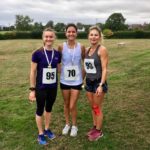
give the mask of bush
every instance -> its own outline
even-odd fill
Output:
[[[111,37],[111,38],[115,38],[128,39],[133,39],[146,38],[150,38],[150,32],[142,31],[117,31],[119,32],[114,32],[114,33]]]
[[[79,32],[77,38],[80,39],[87,39],[88,37],[88,33],[86,32]]]
[[[109,38],[113,35],[113,32],[109,29],[104,29],[103,32],[104,37]]]
[[[34,39],[41,39],[42,37],[42,31],[32,31],[31,34],[31,38]]]
[[[56,32],[56,35],[57,39],[65,39],[66,37],[64,32]]]
[[[19,31],[20,32],[16,32],[16,39],[30,39],[31,37],[31,32],[27,32]]]
[[[112,33],[112,31],[108,29],[105,29],[103,32],[105,37],[108,38],[112,38],[117,39],[115,38],[128,39],[143,38],[147,39],[150,38],[150,31],[120,31]],[[42,37],[42,31],[33,31],[31,32],[27,31],[17,32],[14,31],[10,32],[4,32],[0,33],[0,40],[15,39],[41,39]],[[87,39],[88,35],[88,33],[86,32],[79,32],[77,38],[80,39]],[[56,35],[58,39],[65,39],[66,37],[64,32],[56,32]]]
[[[87,35],[88,36],[87,32],[79,32],[77,38],[80,39],[87,39]],[[65,39],[66,38],[65,33],[66,32],[56,32],[56,35],[58,39]]]

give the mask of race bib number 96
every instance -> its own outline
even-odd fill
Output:
[[[43,68],[43,74],[42,83],[45,84],[51,84],[56,83],[56,68]]]
[[[95,74],[96,72],[96,68],[94,63],[94,59],[84,59],[84,66],[86,73],[90,73]]]

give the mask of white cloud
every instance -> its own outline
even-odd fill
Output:
[[[22,15],[27,15],[29,16],[37,22],[41,22],[44,24],[48,22],[49,20],[53,20],[55,22],[62,22],[66,23],[71,22],[80,22],[84,23],[95,24],[96,22],[100,22],[104,23],[105,21],[112,13],[117,12],[122,13],[122,14],[126,19],[126,23],[142,23],[146,22],[150,23],[150,9],[149,0],[141,0],[143,1],[135,0],[81,0],[35,0],[5,0],[1,2],[0,19],[0,25],[5,25],[14,24],[15,22],[15,15],[19,14]]]

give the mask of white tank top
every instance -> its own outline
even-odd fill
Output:
[[[62,55],[62,59],[61,61],[62,65],[61,70],[60,81],[62,84],[71,85],[77,85],[82,84],[83,80],[82,79],[82,70],[81,59],[82,61],[81,47],[80,43],[75,44],[77,45],[72,49],[69,49],[67,44],[65,41],[63,44]]]

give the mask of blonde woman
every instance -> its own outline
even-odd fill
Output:
[[[90,43],[90,48],[87,49],[85,56],[84,62],[84,66],[86,74],[86,86],[85,86],[87,98],[88,98],[92,111],[93,122],[93,126],[87,134],[90,141],[94,141],[99,139],[99,138],[103,136],[102,127],[103,118],[102,105],[105,94],[107,91],[107,81],[106,83],[107,75],[108,55],[106,47],[105,47],[101,44],[102,38],[102,33],[99,27],[95,26],[91,26],[89,30],[88,39]]]
[[[48,28],[46,28],[43,32],[43,37],[42,35],[43,43],[44,43],[42,47],[37,50],[33,52],[32,57],[31,65],[30,78],[30,87],[29,100],[31,101],[35,101],[35,99],[37,104],[36,115],[36,122],[38,129],[38,140],[39,144],[44,145],[48,144],[47,143],[45,136],[46,136],[50,139],[54,139],[55,138],[55,134],[51,131],[49,127],[51,119],[51,114],[52,108],[56,98],[57,92],[57,75],[58,69],[61,59],[59,51],[58,51],[53,48],[53,44],[56,38],[55,33],[52,29]],[[43,123],[43,122],[42,118],[44,112],[45,126],[44,131],[42,127]]]

